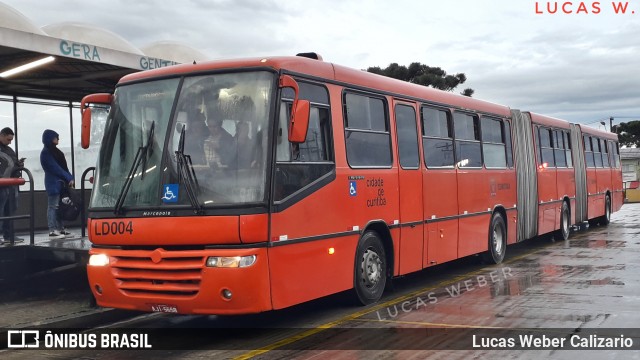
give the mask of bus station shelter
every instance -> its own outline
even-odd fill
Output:
[[[35,228],[46,228],[46,193],[44,189],[44,174],[39,162],[39,154],[43,146],[41,136],[45,129],[52,129],[60,134],[59,148],[64,152],[78,185],[83,171],[95,165],[98,147],[86,149],[80,147],[80,120],[79,103],[85,95],[104,92],[111,93],[120,78],[130,73],[188,62],[208,60],[206,56],[196,49],[176,42],[160,41],[139,49],[112,31],[80,23],[61,23],[38,27],[18,11],[0,2],[0,128],[11,127],[16,135],[12,146],[19,156],[27,158],[24,165],[33,174],[36,204],[35,214]],[[27,201],[22,201],[29,186],[21,186],[18,214],[26,214],[30,209],[25,208]],[[100,141],[102,121],[94,121],[92,132],[95,141]],[[15,224],[18,231],[28,226],[28,221],[20,220]],[[91,185],[88,181],[85,187],[90,189]]]
[[[80,148],[80,101],[86,95],[94,93],[112,93],[120,78],[130,73],[182,63],[205,61],[209,58],[197,50],[176,42],[160,41],[138,48],[111,31],[80,23],[61,23],[38,27],[18,11],[0,2],[0,128],[9,127],[15,131],[14,141],[11,145],[19,157],[25,157],[25,167],[32,176],[32,181],[20,187],[17,216],[23,219],[13,220],[17,235],[26,240],[18,245],[30,244],[31,231],[36,230],[34,246],[0,246],[0,285],[8,289],[16,285],[38,282],[56,284],[63,276],[56,276],[83,268],[91,242],[80,235],[80,219],[68,225],[75,237],[58,241],[48,239],[47,218],[47,196],[44,186],[44,173],[38,160],[43,145],[41,137],[44,129],[51,129],[59,133],[60,141],[58,148],[63,151],[78,188],[84,188],[85,208],[88,204],[91,191],[90,170],[96,163],[98,146],[90,146],[88,150]],[[94,144],[99,143],[106,114],[103,110],[103,119],[94,117],[91,130]],[[23,177],[28,180],[27,172],[23,172]],[[89,175],[82,182],[83,173]]]

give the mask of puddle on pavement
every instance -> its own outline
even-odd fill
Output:
[[[626,247],[626,241],[613,240],[595,239],[584,239],[574,240],[570,239],[565,242],[565,246],[568,242],[567,248],[617,248]]]

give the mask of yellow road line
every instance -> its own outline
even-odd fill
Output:
[[[396,298],[387,301],[351,314],[343,317],[339,319],[302,332],[268,345],[260,349],[253,350],[232,359],[243,360],[249,359],[287,345],[329,329],[392,305],[402,302],[415,297],[421,294],[450,284],[459,282],[463,280],[491,269],[493,267],[484,267],[484,268],[461,275],[454,278],[444,280],[434,285],[414,291],[406,295]],[[512,258],[501,264],[509,264],[546,249],[546,247],[559,244],[557,242],[552,242],[535,251]]]

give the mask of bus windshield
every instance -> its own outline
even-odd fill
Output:
[[[197,209],[244,204],[265,202],[267,130],[275,74],[264,71],[206,75],[161,80],[122,86],[116,90],[112,107],[107,120],[99,157],[91,208],[138,209],[166,207],[187,205]]]

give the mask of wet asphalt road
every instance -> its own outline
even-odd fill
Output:
[[[630,340],[635,350],[640,347],[640,204],[626,204],[620,212],[613,214],[611,225],[571,233],[569,241],[554,241],[549,237],[542,237],[509,247],[504,264],[489,266],[481,264],[476,257],[462,259],[398,279],[379,303],[368,307],[356,307],[348,304],[348,294],[340,294],[284,310],[255,315],[234,317],[174,316],[151,314],[113,325],[103,331],[114,331],[114,327],[135,329],[152,335],[153,350],[17,350],[0,352],[2,359],[145,359],[149,358],[170,359],[248,358],[267,359],[402,359],[535,358],[548,357],[556,359],[640,359],[640,351],[627,349]],[[603,339],[618,339],[620,345],[597,350],[585,350],[586,341],[594,336]],[[548,347],[520,346],[521,335],[544,339]]]

